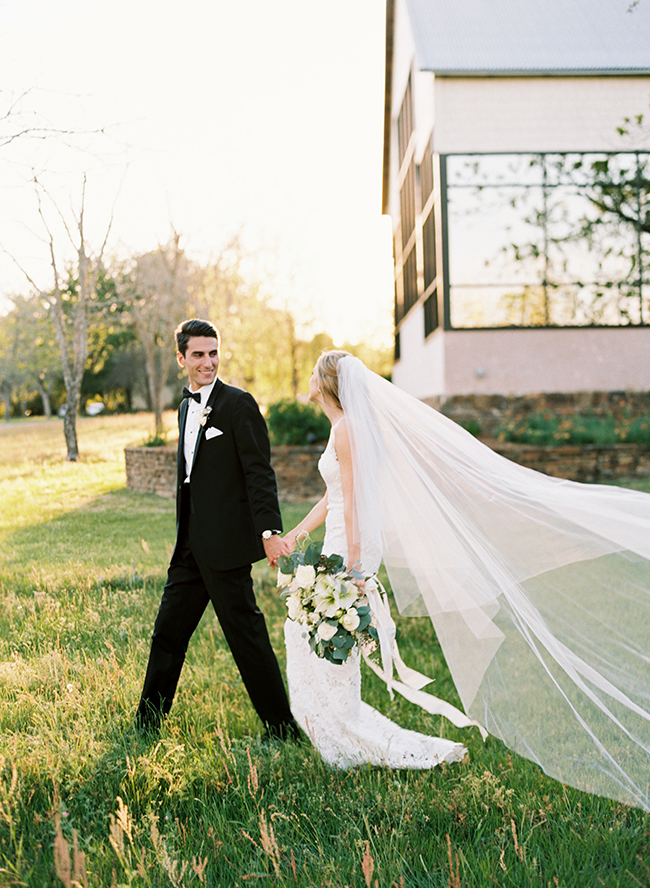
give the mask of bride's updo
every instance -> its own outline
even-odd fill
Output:
[[[342,358],[351,356],[348,352],[341,350],[331,350],[333,351],[324,352],[317,361],[316,368],[318,376],[320,389],[323,396],[331,401],[340,409],[342,409],[339,396],[338,364]]]

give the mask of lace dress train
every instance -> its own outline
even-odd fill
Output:
[[[342,768],[368,764],[397,768],[429,769],[444,761],[455,762],[463,759],[467,751],[461,744],[402,728],[361,700],[360,656],[356,647],[344,665],[336,665],[318,657],[311,651],[304,627],[288,619],[285,624],[285,638],[287,658],[287,674],[292,712],[324,760],[331,765]],[[332,435],[319,463],[319,469],[328,489],[328,510],[323,552],[347,555],[341,478]],[[372,570],[379,565],[367,565]]]

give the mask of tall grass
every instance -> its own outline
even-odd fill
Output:
[[[334,772],[308,745],[263,746],[260,729],[213,613],[207,613],[192,642],[173,709],[159,737],[143,737],[132,729],[153,624],[174,533],[173,502],[124,490],[123,446],[146,438],[149,417],[96,418],[80,423],[81,462],[65,464],[59,423],[7,424],[0,433],[0,885],[47,886],[347,886],[465,888],[469,886],[638,886],[650,884],[649,815],[564,787],[490,738],[484,745],[475,731],[460,731],[401,700],[390,701],[376,676],[364,673],[364,698],[404,726],[462,740],[469,748],[468,762],[419,773],[366,767]],[[429,622],[423,619],[399,620],[405,660],[436,675],[438,693],[455,700],[455,691]],[[284,610],[267,567],[255,567],[258,594],[281,663]],[[286,507],[288,525],[304,513],[308,505]]]

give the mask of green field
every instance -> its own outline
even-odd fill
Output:
[[[561,786],[490,737],[484,744],[476,730],[461,731],[399,699],[391,702],[376,676],[364,672],[364,698],[406,727],[462,740],[469,749],[469,761],[421,773],[364,767],[339,773],[324,765],[309,746],[265,747],[260,741],[260,728],[213,614],[207,612],[191,645],[175,704],[159,738],[143,738],[131,729],[148,653],[149,638],[174,537],[174,502],[125,490],[123,447],[144,440],[152,429],[150,416],[84,418],[79,423],[80,462],[66,464],[60,421],[8,422],[0,431],[0,886],[224,886],[372,886],[376,888],[459,888],[501,886],[580,888],[650,886],[650,815]],[[400,619],[401,651],[407,663],[436,677],[436,693],[459,703],[428,620]],[[282,664],[284,610],[268,567],[256,567],[258,596]],[[306,506],[285,506],[285,521],[289,525],[307,510]]]

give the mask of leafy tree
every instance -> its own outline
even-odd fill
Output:
[[[89,322],[88,352],[81,393],[82,407],[88,399],[99,397],[110,409],[130,409],[131,394],[144,374],[143,350],[137,346],[137,338],[128,307],[121,298],[115,278],[103,269],[99,273],[96,289],[96,298],[93,304]],[[128,374],[121,371],[118,365],[121,360],[129,364]],[[137,354],[137,361],[131,360]]]
[[[27,404],[39,396],[44,414],[49,418],[52,413],[51,399],[54,388],[61,382],[60,359],[51,319],[47,307],[39,297],[13,296],[11,308],[0,321],[0,386],[3,396],[5,420],[9,419],[12,411],[12,402],[19,401],[20,413],[24,413]]]
[[[12,397],[18,380],[18,376],[16,364],[18,352],[18,330],[15,316],[11,312],[0,320],[0,390],[2,397],[4,417],[5,422],[10,419],[12,410]]]

